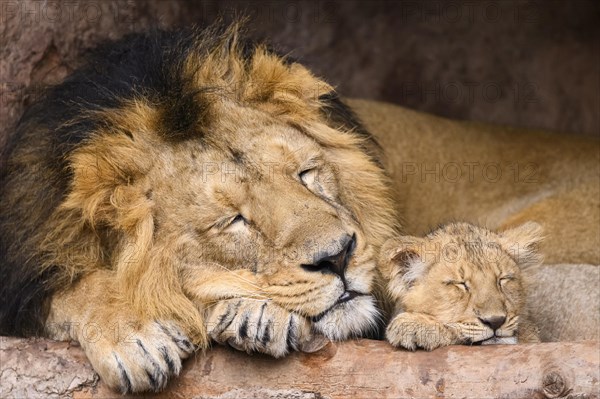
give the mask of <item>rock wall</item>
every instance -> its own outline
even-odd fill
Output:
[[[1,0],[0,5],[0,147],[26,106],[38,95],[42,86],[58,82],[77,65],[78,54],[103,39],[112,39],[153,26],[170,27],[211,22],[219,14],[227,20],[243,14],[250,16],[249,27],[255,36],[267,38],[281,50],[300,60],[337,86],[343,95],[384,100],[449,117],[568,131],[600,136],[600,3],[586,0],[569,2],[555,1],[423,1],[285,0],[164,1],[156,0]]]

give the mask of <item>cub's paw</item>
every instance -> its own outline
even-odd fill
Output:
[[[420,348],[430,351],[439,347],[450,345],[458,342],[457,337],[453,331],[443,324],[424,316],[408,313],[401,313],[391,321],[386,330],[386,338],[393,346],[400,347],[413,351]]]
[[[265,353],[275,357],[281,357],[290,351],[299,350],[309,352],[317,350],[324,346],[328,341],[322,336],[316,336],[311,333],[310,323],[304,318],[288,311],[268,300],[240,299],[231,299],[221,301],[206,311],[207,330],[211,338],[222,344],[227,344],[239,350]]]
[[[92,365],[103,381],[113,388],[125,393],[148,391],[160,391],[165,387],[170,376],[177,376],[181,370],[182,360],[187,357],[195,350],[194,346],[175,324],[166,322],[150,322],[141,325],[137,324],[119,325],[109,333],[101,333],[96,336],[80,339],[80,343]]]
[[[492,339],[494,335],[493,331],[489,328],[475,323],[450,323],[445,326],[454,333],[452,334],[456,337],[454,343],[459,344],[474,344],[483,343],[487,340]]]

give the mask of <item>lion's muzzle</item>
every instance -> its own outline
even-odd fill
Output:
[[[318,253],[314,257],[316,261],[312,264],[303,264],[301,265],[304,270],[311,272],[326,272],[333,273],[339,276],[346,287],[345,272],[356,245],[356,234],[351,235],[345,234],[339,241],[340,245],[337,247],[342,249],[340,250],[326,251]]]

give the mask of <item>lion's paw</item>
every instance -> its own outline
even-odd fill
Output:
[[[294,350],[315,351],[325,345],[329,341],[319,336],[314,336],[311,332],[310,323],[304,318],[288,311],[268,300],[238,299],[222,300],[207,310],[207,327],[210,337],[219,343],[229,345],[239,350],[265,353],[275,357],[280,357]]]
[[[458,343],[455,333],[444,324],[408,313],[401,313],[391,321],[386,330],[386,339],[393,345],[397,347],[402,347],[409,350],[424,349],[429,351],[440,347]]]
[[[136,328],[119,326],[123,330],[118,337],[102,336],[80,341],[89,360],[104,382],[113,388],[125,393],[148,391],[160,391],[165,387],[170,376],[177,376],[181,370],[182,360],[187,357],[195,350],[194,346],[175,324],[159,322],[151,322]]]

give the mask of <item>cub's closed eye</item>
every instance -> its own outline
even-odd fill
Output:
[[[230,222],[229,225],[233,225],[237,223],[242,223],[246,224],[247,222],[247,220],[241,214],[237,214]]]
[[[246,230],[246,226],[248,225],[248,221],[243,215],[239,214],[229,219],[223,231],[229,233],[240,233]]]
[[[236,228],[245,226],[248,222],[246,218],[242,214],[238,214],[232,217],[225,217],[215,223],[214,227],[220,230],[226,230],[230,231]]]
[[[458,282],[455,284],[462,288],[466,291],[469,291],[469,287],[467,283],[463,281],[464,282]]]
[[[500,285],[502,285],[514,280],[515,278],[514,276],[510,275],[508,276],[500,277],[498,281]]]
[[[467,283],[468,282],[462,281],[447,280],[443,282],[445,283],[443,284],[449,285],[453,285],[465,290],[465,291],[469,291],[469,287]]]

